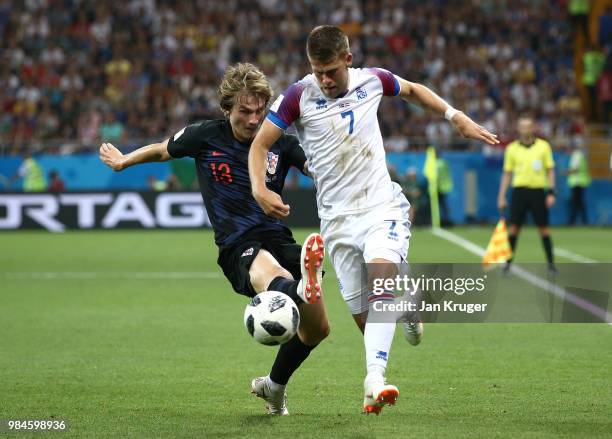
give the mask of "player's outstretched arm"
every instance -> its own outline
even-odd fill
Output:
[[[423,85],[407,81],[403,79],[399,78],[400,88],[399,96],[403,99],[429,109],[438,114],[445,115],[457,129],[462,136],[472,139],[479,140],[492,145],[500,143],[496,135],[491,133],[484,127],[476,123],[461,111],[454,110],[450,105],[430,89]]]
[[[172,158],[168,152],[167,148],[169,139],[166,139],[165,141],[144,146],[130,153],[125,155],[118,150],[115,146],[110,143],[104,143],[100,146],[99,155],[101,161],[115,171],[120,171],[130,166],[142,163],[167,161]]]
[[[265,184],[266,162],[267,153],[271,147],[278,139],[282,133],[281,129],[268,120],[264,120],[262,125],[252,143],[249,154],[248,163],[253,197],[263,209],[266,214],[276,218],[282,219],[288,216],[290,211],[290,206],[284,203],[278,194],[268,189]]]

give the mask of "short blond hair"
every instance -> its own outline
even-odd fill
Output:
[[[226,68],[223,79],[218,89],[219,101],[220,107],[224,114],[228,114],[241,96],[251,95],[255,97],[259,100],[263,100],[266,107],[272,97],[273,92],[264,73],[251,63],[237,63]]]

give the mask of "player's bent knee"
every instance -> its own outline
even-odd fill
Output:
[[[300,332],[300,337],[303,343],[309,346],[314,346],[318,344],[328,337],[330,333],[330,326],[328,321],[322,321],[318,325],[305,328]]]
[[[283,268],[279,266],[270,266],[263,269],[252,268],[249,272],[251,283],[256,292],[264,291],[268,289],[270,283],[277,277],[283,277],[289,279],[294,279],[290,272]]]
[[[318,333],[321,341],[329,336],[331,329],[329,324],[330,323],[326,321],[321,323],[321,325]]]

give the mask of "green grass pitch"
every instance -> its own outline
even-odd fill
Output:
[[[379,417],[360,414],[364,371],[362,340],[342,300],[331,267],[324,285],[332,332],[295,375],[288,388],[290,417],[270,417],[263,415],[263,402],[248,393],[251,378],[268,373],[276,349],[257,345],[243,329],[242,316],[246,300],[234,293],[216,265],[216,252],[210,231],[120,231],[53,234],[38,232],[0,233],[0,419],[66,419],[71,429],[66,433],[18,433],[15,437],[276,437],[308,438],[443,437],[538,437],[612,437],[612,326],[603,324],[427,324],[423,343],[416,348],[408,345],[398,331],[390,357],[388,377],[402,391],[397,406],[385,408]],[[602,262],[611,260],[612,234],[609,229],[559,229],[553,229],[554,244],[583,256]],[[416,262],[478,262],[477,257],[423,229],[415,229],[411,241],[410,260]],[[543,261],[543,251],[534,229],[527,229],[520,239],[517,259],[521,261]],[[492,228],[453,228],[456,233],[485,247]],[[297,230],[296,239],[302,240],[309,231]]]

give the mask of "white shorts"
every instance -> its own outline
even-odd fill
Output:
[[[350,215],[341,216],[331,220],[321,220],[321,233],[325,241],[326,249],[330,258],[338,279],[340,291],[352,314],[360,314],[368,309],[367,296],[369,292],[367,277],[363,264],[378,258],[386,259],[392,263],[406,262],[409,245],[410,232],[409,209],[410,205],[398,186],[393,200],[380,206],[369,212]]]

